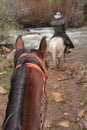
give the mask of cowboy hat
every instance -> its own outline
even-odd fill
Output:
[[[56,14],[54,16],[55,19],[60,19],[62,16],[61,12],[56,12]]]

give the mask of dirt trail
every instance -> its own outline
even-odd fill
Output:
[[[48,107],[46,121],[47,124],[45,124],[51,128],[48,129],[57,130],[80,130],[79,125],[80,122],[78,116],[79,112],[81,115],[81,112],[87,110],[87,59],[86,57],[82,58],[78,58],[78,56],[75,61],[72,58],[71,60],[67,58],[67,64],[62,65],[61,69],[59,70],[50,68],[48,69],[49,73],[49,76],[47,84],[48,105]],[[63,100],[59,102],[58,101],[58,95],[55,99],[56,93],[64,94],[63,95]],[[52,66],[51,59],[49,61],[50,66]],[[52,95],[53,91],[55,93],[54,98]],[[86,121],[87,123],[87,120]]]
[[[48,57],[49,64],[49,68],[48,69],[49,75],[47,83],[46,92],[47,90],[48,99],[47,97],[48,102],[48,106],[46,116],[46,122],[45,124],[46,128],[44,129],[49,130],[81,130],[79,129],[78,120],[78,115],[79,111],[83,110],[87,110],[87,58],[85,57],[80,58],[76,58],[74,62],[74,59],[65,59],[67,60],[67,64],[64,64],[59,71],[56,68],[52,69],[52,62],[50,57]],[[7,96],[9,95],[0,95],[0,129],[3,119],[7,101]],[[63,100],[59,102],[56,101],[52,95],[53,92],[59,93],[63,95]],[[10,76],[9,79],[7,80],[10,80]]]

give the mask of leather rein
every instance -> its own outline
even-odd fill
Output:
[[[32,58],[36,60],[41,64],[42,68],[36,64],[28,62],[25,63],[27,67],[28,67],[38,70],[41,74],[43,79],[42,88],[42,98],[44,95],[46,85],[47,73],[47,72],[44,65],[42,61],[39,57],[32,53],[32,54],[27,53],[23,53],[18,57],[18,61],[20,58],[29,57],[27,58]],[[23,65],[21,64],[17,64],[15,68],[15,70],[21,67]]]

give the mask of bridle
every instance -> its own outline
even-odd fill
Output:
[[[47,73],[47,72],[43,63],[41,59],[36,55],[32,53],[22,53],[18,58],[17,60],[20,60],[22,58],[31,58],[38,62],[41,66],[41,67],[34,63],[27,62],[25,63],[27,67],[28,67],[38,70],[41,74],[43,79],[42,88],[42,98],[44,95],[44,93],[46,85]],[[20,64],[18,64],[16,65],[15,70],[16,70],[22,66],[21,62]]]
[[[42,120],[44,121],[42,122],[41,120],[40,125],[40,129],[44,130],[42,129],[44,129],[45,115],[46,115],[45,112],[46,110],[47,112],[47,98],[46,100],[47,96],[46,91],[45,92],[46,82],[47,77],[48,79],[48,74],[43,62],[38,56],[32,53],[27,53],[26,52],[22,53],[18,58],[17,61],[18,61],[24,58],[28,58],[29,59],[30,58],[38,62],[40,65],[39,65],[34,62],[32,63],[29,61],[30,62],[26,61],[25,63],[27,67],[32,68],[37,70],[41,73],[43,81],[42,86],[42,93],[41,98],[42,96],[42,102],[44,98],[45,103],[44,112],[44,116]],[[15,70],[16,70],[22,66],[22,63],[18,62],[20,63],[15,66]]]

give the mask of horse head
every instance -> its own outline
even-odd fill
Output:
[[[40,44],[38,49],[36,50],[32,49],[34,50],[36,55],[43,60],[44,60],[46,53],[47,45],[46,41],[46,37],[44,36],[41,40]],[[19,36],[18,37],[15,44],[16,51],[20,49],[24,49],[25,47],[24,42],[21,35]]]
[[[46,72],[47,72],[45,68],[45,58],[47,46],[46,41],[46,37],[44,37],[42,38],[38,49],[33,49],[27,50],[25,47],[24,40],[23,42],[22,36],[18,36],[17,40],[16,38],[15,48],[16,50],[14,58],[14,62],[15,66],[14,71],[11,78],[11,87],[8,99],[8,103],[7,105],[5,118],[3,124],[3,130],[22,130],[20,129],[26,130],[30,129],[34,130],[38,130],[40,127],[40,119],[41,101],[43,95],[44,97],[44,92],[46,85],[46,81],[47,77]]]

